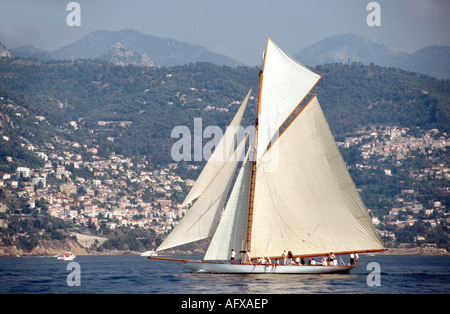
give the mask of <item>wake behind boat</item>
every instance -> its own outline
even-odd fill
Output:
[[[196,261],[154,257],[149,255],[149,259],[181,261],[190,270],[218,273],[307,273],[311,274],[349,272],[355,265],[354,254],[385,250],[351,178],[321,109],[316,94],[310,97],[310,93],[321,77],[287,55],[268,38],[260,79],[254,143],[244,154],[247,137],[243,138],[239,128],[251,91],[248,94],[200,175],[181,206],[184,207],[193,202],[191,208],[158,248],[156,252],[211,237],[211,241],[203,261]],[[284,253],[287,249],[291,252],[289,259],[322,257],[329,256],[328,261],[315,265],[303,263],[286,264]],[[233,251],[247,254],[243,263],[211,262],[229,260]],[[353,258],[349,265],[342,263],[337,266],[334,255],[350,254]],[[239,160],[245,155],[237,178],[235,174]],[[276,263],[283,259],[282,266]]]

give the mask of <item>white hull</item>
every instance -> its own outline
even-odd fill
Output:
[[[148,257],[149,256],[158,256],[157,252],[156,254],[152,249],[152,251],[148,251],[141,253],[140,252],[140,256]]]
[[[186,261],[182,263],[189,269],[198,272],[220,273],[229,274],[263,274],[267,273],[274,274],[318,274],[341,273],[349,272],[354,266],[333,266],[311,265],[303,265],[299,266],[295,265],[288,265],[290,266],[280,265],[275,266],[235,264],[225,263],[215,263],[195,261]]]
[[[76,258],[74,257],[76,256],[71,256],[67,257],[58,257],[57,259],[59,260],[70,261]]]

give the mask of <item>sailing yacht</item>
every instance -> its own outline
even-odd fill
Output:
[[[239,143],[239,128],[251,91],[247,95],[221,140],[183,203],[182,208],[192,202],[190,210],[156,250],[158,252],[210,237],[211,242],[202,261],[149,256],[149,259],[179,261],[192,271],[219,273],[272,273],[307,274],[347,272],[356,265],[328,261],[323,263],[304,263],[286,262],[282,252],[290,251],[290,258],[308,258],[311,262],[314,258],[348,254],[375,252],[385,250],[351,178],[322,111],[316,94],[309,95],[321,77],[286,54],[272,40],[268,39],[259,84],[259,93],[253,145],[245,153],[246,137]],[[231,249],[245,256],[237,261],[230,262]],[[237,177],[235,173],[239,163],[240,167]],[[241,164],[239,156],[245,156]]]

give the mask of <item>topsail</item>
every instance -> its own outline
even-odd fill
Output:
[[[257,161],[259,161],[264,153],[269,144],[287,118],[291,115],[319,80],[320,76],[307,68],[289,56],[284,52],[274,43],[269,38],[268,40],[263,70],[261,80],[260,102],[259,125],[257,144]]]

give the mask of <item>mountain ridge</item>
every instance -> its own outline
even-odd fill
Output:
[[[441,79],[450,79],[450,47],[434,45],[425,47],[418,50],[413,53],[408,53],[394,50],[384,45],[372,41],[365,37],[353,34],[342,34],[327,37],[320,41],[299,51],[293,56],[307,66],[315,66],[320,64],[333,63],[344,63],[359,62],[365,64],[373,63],[381,66],[394,67],[412,72],[416,72],[432,76]]]
[[[29,45],[17,48],[10,49],[11,53],[13,57],[32,57],[42,60],[66,60],[87,59],[101,59],[104,55],[108,53],[111,47],[118,42],[122,43],[126,47],[133,52],[142,54],[146,53],[156,66],[172,66],[200,62],[209,62],[220,65],[235,66],[243,65],[229,57],[212,52],[201,46],[169,38],[158,37],[141,33],[131,29],[125,29],[118,31],[108,31],[104,30],[94,31],[82,38],[74,42],[52,51],[51,52],[39,49]]]
[[[147,35],[131,29],[125,29],[120,31],[95,31],[72,43],[50,52],[36,48],[30,45],[9,49],[11,57],[35,58],[39,60],[54,60],[101,59],[108,53],[113,45],[119,42],[132,52],[138,54],[147,54],[155,66],[173,66],[199,62],[209,62],[217,65],[238,66],[244,65],[227,56],[216,54],[203,47],[168,38],[164,38]],[[359,62],[367,65],[371,63],[382,66],[399,68],[404,70],[428,75],[441,79],[450,79],[450,46],[433,45],[424,47],[412,53],[393,50],[385,45],[374,42],[368,38],[350,33],[330,36],[292,55],[303,64],[310,66],[329,63],[344,63]]]

